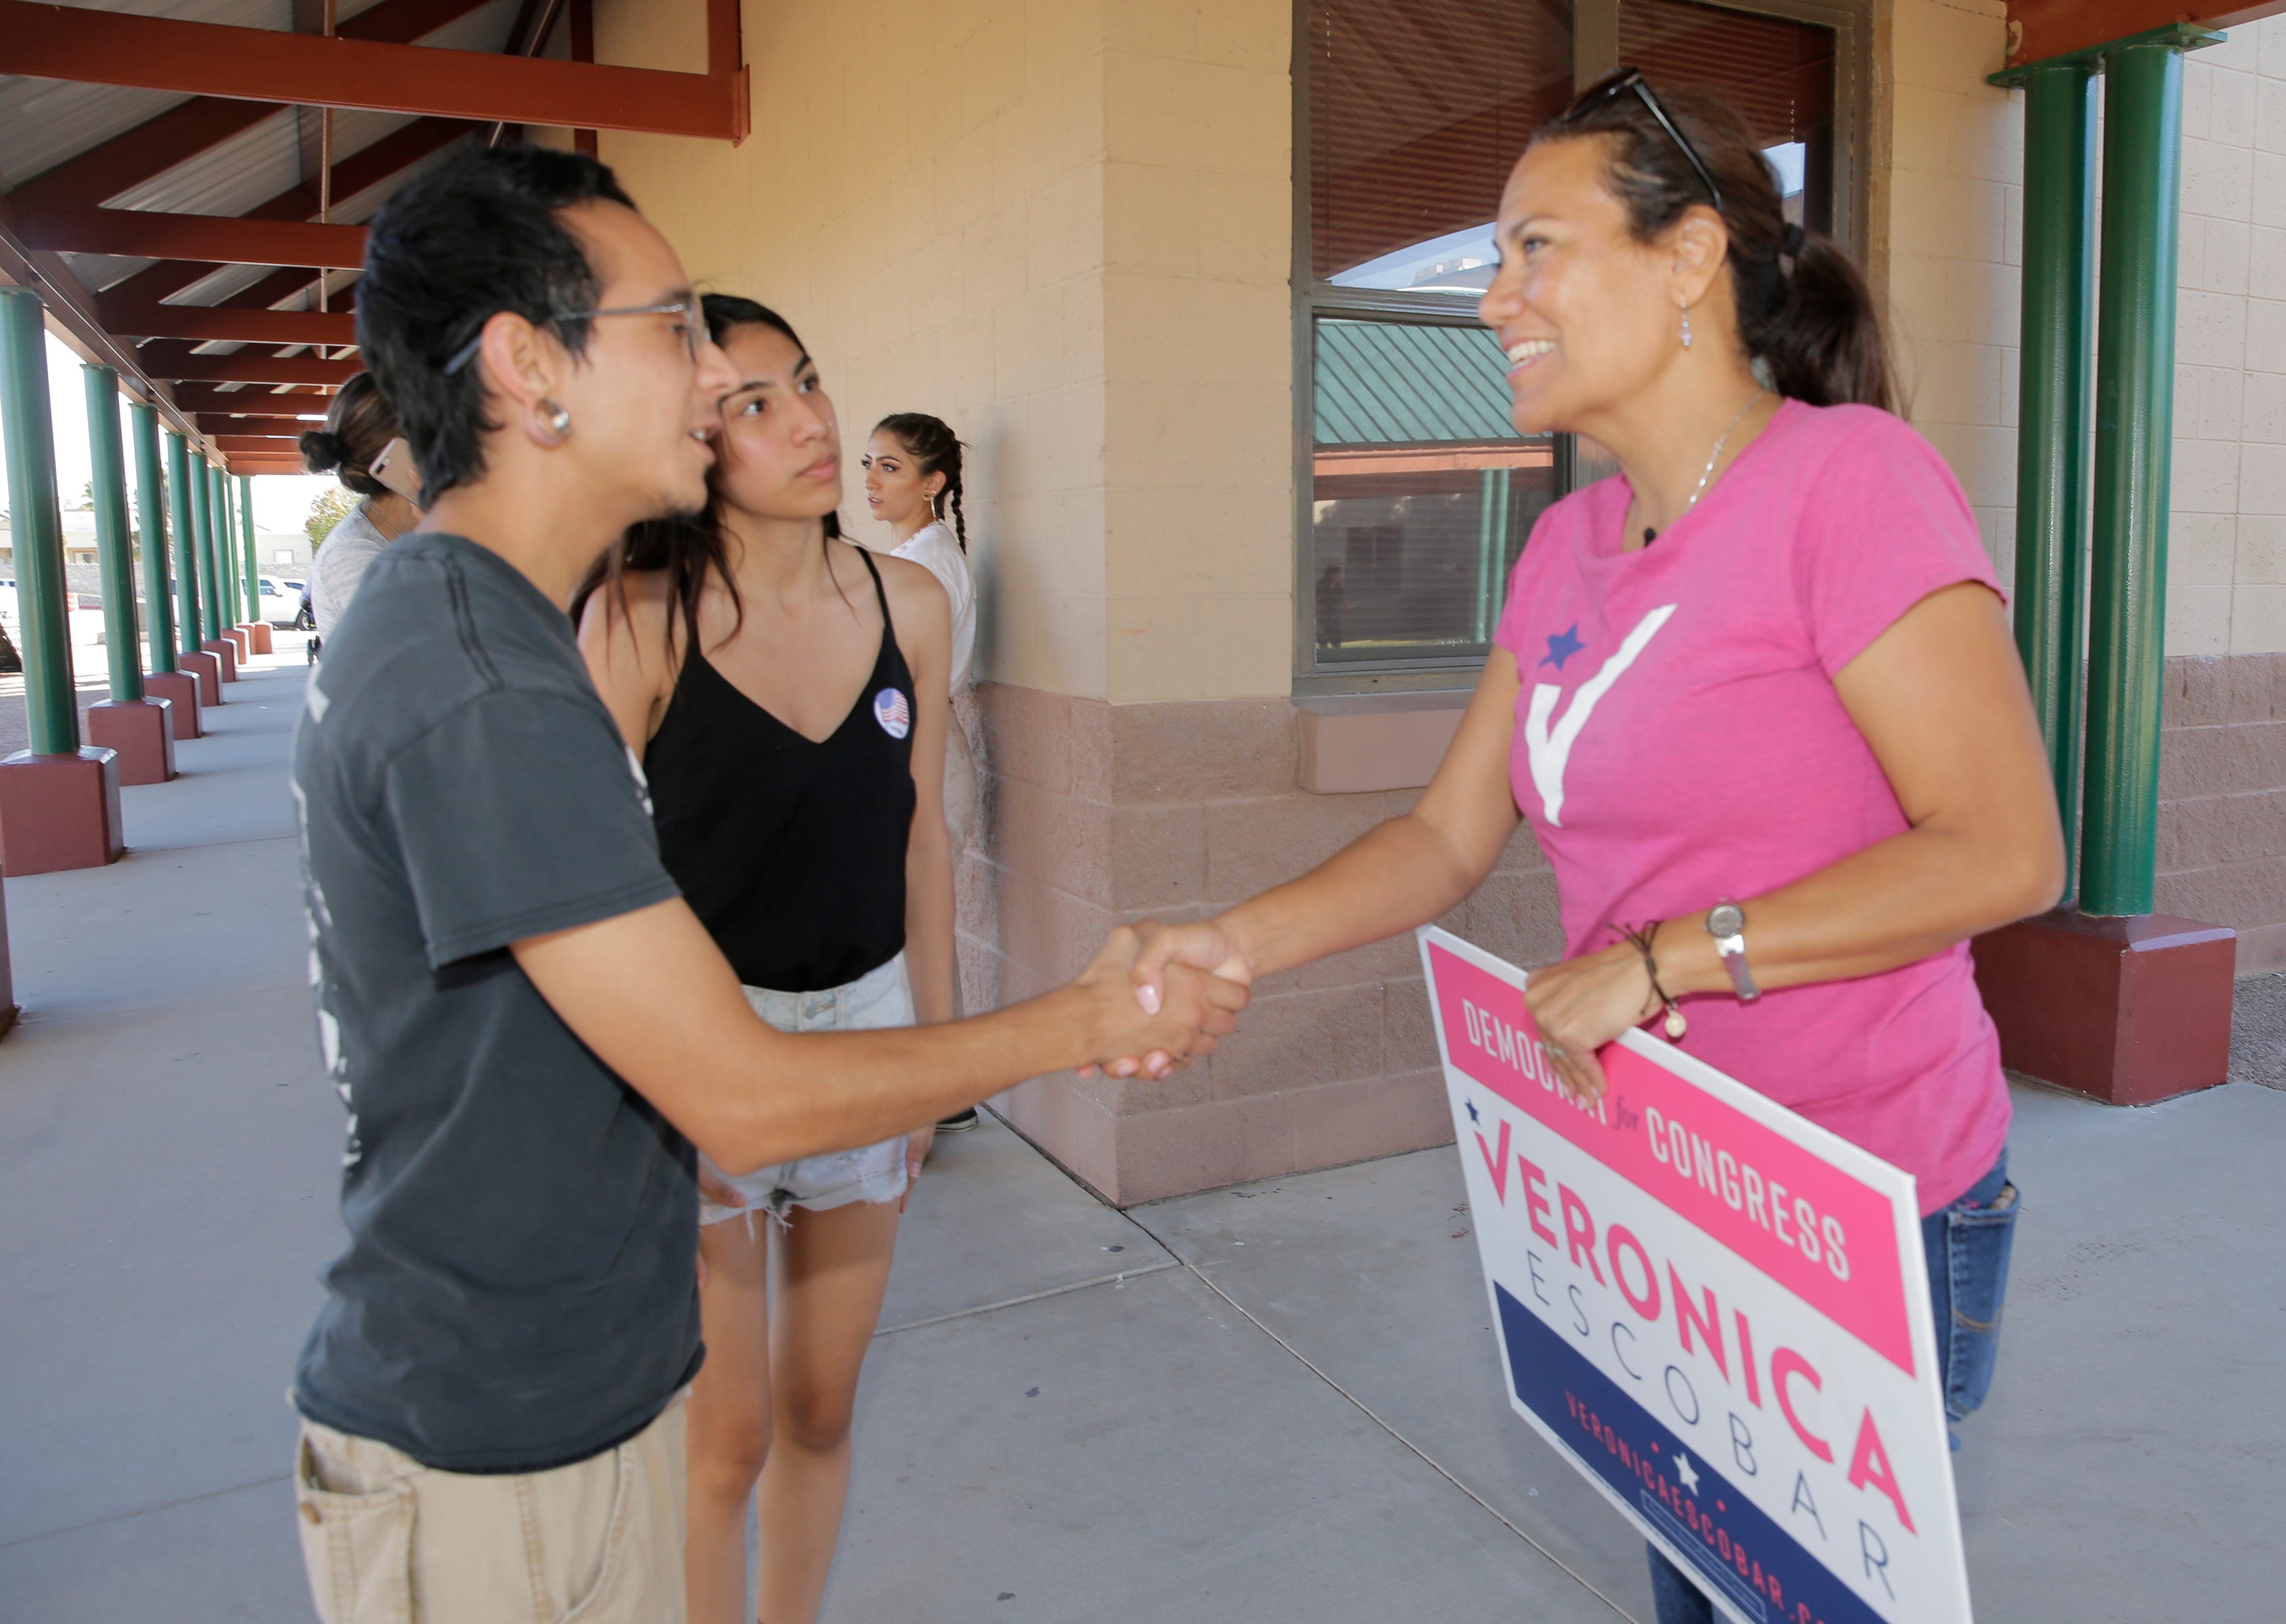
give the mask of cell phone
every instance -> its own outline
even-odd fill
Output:
[[[389,441],[375,457],[368,471],[376,481],[417,507],[421,505],[422,483],[407,441],[400,436]]]

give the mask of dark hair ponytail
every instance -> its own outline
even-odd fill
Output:
[[[1763,365],[1777,392],[1815,406],[1855,403],[1896,411],[1894,368],[1878,311],[1858,267],[1835,242],[1785,221],[1774,173],[1741,115],[1718,98],[1691,91],[1659,91],[1659,99],[1720,187],[1739,335],[1749,357]],[[1618,95],[1573,117],[1541,125],[1532,143],[1597,136],[1612,138],[1604,181],[1628,212],[1630,233],[1639,241],[1651,241],[1696,205],[1710,205],[1707,185],[1675,139],[1660,126],[1639,96]]]
[[[626,570],[664,570],[684,622],[688,650],[698,649],[699,609],[709,574],[720,579],[731,597],[736,626],[743,622],[743,604],[731,573],[720,493],[710,479],[706,505],[697,514],[642,522],[633,526],[592,565],[573,596],[570,611],[576,624],[593,593],[607,587],[624,612],[626,600],[621,578]],[[735,296],[709,293],[701,301],[710,338],[719,345],[739,327],[763,326],[778,332],[807,356],[807,348],[784,317],[757,302]],[[822,518],[823,540],[827,547],[842,536],[837,510]]]
[[[390,490],[369,472],[372,462],[399,432],[397,416],[369,371],[355,374],[343,384],[329,406],[325,427],[301,432],[296,443],[306,469],[312,474],[335,474],[343,486],[361,496],[388,496]]]
[[[874,431],[889,433],[918,464],[922,477],[942,472],[947,481],[942,494],[952,516],[956,537],[962,552],[966,553],[964,506],[963,443],[944,422],[930,414],[917,413],[899,413],[885,417],[876,424]]]

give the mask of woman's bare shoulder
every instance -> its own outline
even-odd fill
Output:
[[[669,639],[673,625],[674,594],[667,572],[660,570],[623,572],[616,584],[607,580],[589,596],[581,612],[579,634],[583,645],[631,646],[640,652],[661,648]]]
[[[872,554],[894,611],[910,607],[917,611],[939,613],[950,618],[949,598],[934,573],[921,564],[885,553]]]

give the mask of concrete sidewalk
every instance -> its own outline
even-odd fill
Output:
[[[916,1195],[861,1399],[856,1479],[827,1616],[833,1620],[1249,1620],[1650,1618],[1641,1547],[1610,1510],[1507,1412],[1457,1161],[1450,1148],[1114,1212],[1001,1126],[944,1140]],[[280,1397],[340,1233],[334,1206],[341,1110],[317,1072],[284,756],[305,669],[280,657],[237,683],[173,784],[125,792],[130,857],[108,870],[6,881],[24,1026],[0,1050],[0,1618],[48,1621],[296,1620],[310,1617],[284,1475],[293,1424]],[[2150,1111],[2120,1112],[2025,1088],[2013,1164],[2027,1198],[2000,1379],[1958,1459],[1979,1616],[2028,1624],[2275,1620],[2280,1535],[2266,1508],[2286,1488],[2286,1273],[2275,1169],[2286,1155],[2286,1093],[2237,1084]]]

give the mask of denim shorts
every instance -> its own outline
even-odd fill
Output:
[[[745,1208],[721,1207],[702,1199],[699,1218],[704,1226],[763,1211],[783,1222],[787,1211],[796,1207],[819,1212],[857,1202],[886,1202],[898,1201],[906,1191],[906,1135],[856,1149],[832,1152],[762,1168],[745,1175],[732,1178],[706,1163],[707,1171],[746,1196]],[[746,997],[757,1013],[779,1030],[795,1033],[879,1029],[913,1025],[914,1007],[903,953],[863,976],[836,989],[799,993],[747,987]]]

